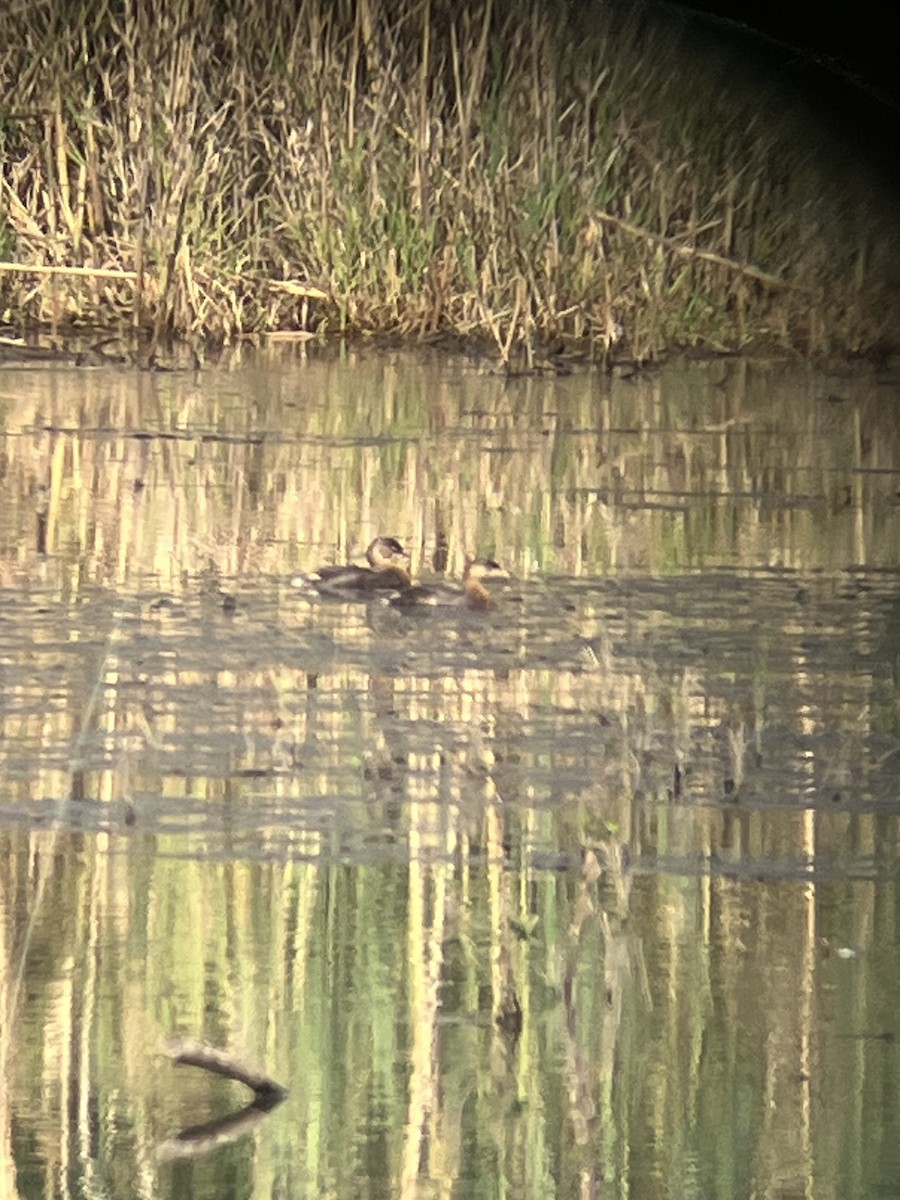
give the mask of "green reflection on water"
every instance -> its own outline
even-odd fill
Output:
[[[389,867],[160,859],[150,839],[77,842],[58,834],[51,887],[80,921],[40,923],[30,952],[27,989],[6,1063],[15,1117],[6,1127],[6,1179],[19,1178],[22,1195],[140,1194],[192,1196],[418,1194],[573,1196],[602,1183],[648,1196],[737,1195],[809,1183],[821,1195],[872,1195],[894,1164],[897,1111],[883,1098],[894,1072],[890,1045],[880,1036],[891,1029],[898,969],[892,943],[896,888],[628,875],[603,849],[569,871],[535,871],[518,852],[503,852],[503,817],[489,805],[481,846],[429,829],[419,858]],[[243,1138],[185,1162],[154,1165],[160,1145],[180,1128],[222,1117],[247,1101],[238,1086],[167,1062],[155,1053],[164,1034],[174,1029],[200,1032],[265,1064],[290,1088],[290,1097]],[[26,866],[27,838],[5,838],[3,884]],[[521,1012],[521,1029],[503,1015],[513,994]],[[854,960],[831,951],[839,944],[860,948]]]

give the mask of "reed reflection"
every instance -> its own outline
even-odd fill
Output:
[[[398,355],[350,360],[311,359],[290,371],[237,361],[229,373],[154,375],[106,372],[6,372],[7,413],[4,440],[9,498],[0,529],[3,569],[9,581],[44,548],[55,562],[79,562],[79,579],[135,587],[149,575],[171,590],[204,571],[244,578],[287,574],[359,555],[374,536],[388,529],[414,550],[414,567],[420,574],[446,545],[449,571],[460,576],[465,555],[495,554],[520,577],[540,571],[582,576],[616,568],[660,572],[715,563],[802,568],[892,564],[898,559],[897,432],[886,390],[867,377],[847,381],[840,397],[827,392],[833,381],[740,363],[685,366],[636,382],[586,377],[505,382],[440,358],[410,368]]]
[[[238,1106],[228,1081],[180,1076],[155,1052],[165,1035],[202,1036],[266,1066],[291,1095],[245,1138],[190,1164],[193,1195],[238,1195],[237,1178],[289,1194],[585,1195],[605,1182],[645,1195],[734,1195],[736,1179],[770,1191],[790,1180],[824,1197],[867,1193],[892,1173],[899,1118],[889,1087],[895,933],[898,600],[895,426],[864,379],[829,401],[810,380],[787,401],[767,371],[738,364],[677,371],[642,384],[581,379],[504,384],[440,360],[411,371],[396,356],[309,362],[287,372],[251,359],[216,377],[93,375],[93,399],[75,398],[68,376],[18,376],[4,440],[10,501],[0,515],[0,775],[0,1069],[0,1170],[11,1194],[76,1195],[87,1177],[111,1193],[176,1194],[183,1183],[155,1153],[186,1125],[211,1128]],[[385,529],[412,553],[415,573],[461,575],[465,554],[496,555],[516,578],[492,585],[494,607],[411,616],[384,603],[334,603],[287,586],[292,573],[355,559]]]

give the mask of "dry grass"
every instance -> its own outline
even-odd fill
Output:
[[[0,116],[0,257],[19,265],[86,267],[86,275],[0,274],[0,301],[6,319],[18,322],[126,322],[155,332],[226,340],[250,331],[297,328],[489,337],[503,361],[534,365],[549,342],[576,343],[601,358],[624,330],[628,353],[645,360],[676,344],[736,348],[760,337],[813,352],[870,350],[889,341],[896,324],[893,227],[872,199],[871,181],[817,149],[812,124],[783,120],[784,94],[765,100],[724,56],[711,59],[674,27],[653,24],[637,9],[623,22],[613,10],[488,0],[461,7],[446,0],[315,0],[298,7],[260,0],[250,10],[198,0],[92,4],[49,0],[0,12],[0,78],[8,104]],[[104,271],[135,272],[134,280],[109,277]]]

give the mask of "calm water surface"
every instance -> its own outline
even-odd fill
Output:
[[[283,1197],[887,1197],[900,1177],[898,814],[900,810],[900,383],[862,372],[826,376],[779,364],[677,364],[647,378],[497,379],[467,360],[371,353],[318,356],[294,348],[252,352],[200,373],[3,368],[0,382],[0,1197]],[[357,556],[378,531],[400,537],[427,579],[441,538],[456,577],[467,553],[494,554],[513,572],[488,613],[406,614],[386,606],[312,601],[288,585],[292,572]],[[170,1061],[163,1049],[171,1036],[201,1038],[270,1073],[290,1095],[266,1113],[243,1085]]]

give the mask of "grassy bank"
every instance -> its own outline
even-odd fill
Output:
[[[298,328],[488,337],[505,359],[524,347],[525,362],[547,342],[572,340],[602,357],[613,346],[643,360],[675,345],[738,347],[760,338],[811,352],[860,352],[895,340],[897,236],[866,175],[825,141],[825,132],[783,90],[687,30],[630,7],[624,19],[611,8],[504,0],[460,6],[450,0],[312,0],[302,5],[260,0],[252,6],[197,1],[108,0],[5,5],[0,23],[0,267],[0,315],[9,322],[116,322],[189,337],[227,339],[249,331]],[[69,268],[37,275],[18,267]]]

